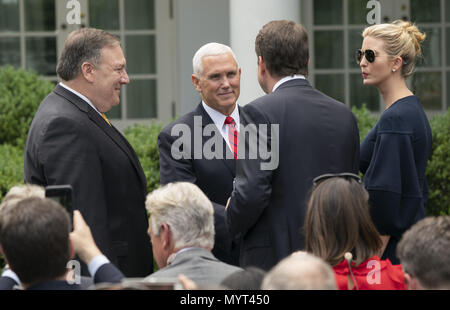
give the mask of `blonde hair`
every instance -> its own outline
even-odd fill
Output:
[[[402,76],[405,78],[413,74],[416,64],[417,58],[422,56],[422,52],[421,43],[426,39],[426,34],[419,31],[419,30],[415,24],[408,21],[398,20],[387,24],[379,24],[368,27],[364,30],[362,36],[364,37],[370,37],[383,40],[386,53],[392,57],[399,56],[403,59],[402,72]]]

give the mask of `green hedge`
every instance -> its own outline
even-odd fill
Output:
[[[7,144],[3,144],[5,145],[0,145],[0,201],[1,201],[10,188],[14,186],[19,184],[23,184],[24,153],[23,148],[21,148]]]
[[[450,109],[444,115],[437,115],[431,120],[430,125],[432,130],[433,136],[432,156],[427,166],[426,175],[429,187],[429,199],[427,205],[427,214],[435,216],[444,215],[450,215]]]
[[[15,69],[12,67],[9,66],[5,67],[0,67],[0,144],[8,144],[20,146],[24,146],[27,133],[34,115],[40,103],[54,88],[54,84],[46,80],[34,73],[20,69]]]
[[[148,193],[159,187],[160,180],[159,169],[159,153],[157,143],[157,137],[162,128],[162,124],[153,121],[150,125],[137,125],[127,128],[123,133],[136,152],[146,176],[147,180],[147,185]]]

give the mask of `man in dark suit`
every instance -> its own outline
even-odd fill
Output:
[[[29,290],[75,290],[83,288],[77,281],[77,275],[74,277],[68,274],[68,262],[74,255],[74,244],[73,240],[77,235],[70,235],[70,220],[68,212],[55,201],[35,196],[30,198],[11,200],[0,209],[0,248],[13,273],[17,275],[18,279],[13,280],[10,276],[4,275],[0,279],[0,289],[12,289],[19,279],[23,288]],[[88,264],[96,283],[105,282],[120,282],[123,276],[121,272],[104,257],[105,263],[102,262],[101,253],[97,250],[80,252],[80,256],[84,259],[89,256],[84,253],[90,253]],[[78,218],[74,220],[76,230],[79,223]],[[81,217],[79,211],[75,211],[76,216]],[[92,261],[94,259],[100,260],[100,264]]]
[[[70,184],[74,191],[75,209],[80,210],[92,230],[96,242],[102,251],[126,276],[133,277],[145,276],[152,272],[153,267],[151,245],[147,234],[148,222],[145,209],[146,179],[139,161],[132,147],[118,130],[110,124],[104,113],[120,103],[120,86],[130,83],[125,68],[126,62],[118,38],[106,32],[90,28],[84,28],[71,33],[67,39],[58,64],[57,72],[62,81],[42,102],[34,118],[28,134],[25,152],[25,182],[44,186]]]
[[[195,110],[183,116],[163,129],[158,137],[158,144],[160,155],[160,180],[161,184],[184,181],[196,184],[207,196],[213,203],[215,214],[215,221],[216,237],[213,252],[218,259],[230,264],[237,265],[239,256],[238,247],[231,240],[225,227],[224,214],[224,207],[232,190],[236,164],[235,155],[237,141],[233,138],[239,130],[240,120],[240,110],[236,103],[240,93],[240,69],[233,51],[227,46],[217,43],[208,43],[200,48],[194,56],[192,81],[196,89],[201,95],[202,101]],[[234,124],[226,124],[232,120]]]
[[[258,34],[255,44],[258,61],[258,80],[262,88],[268,94],[243,107],[243,117],[258,130],[258,136],[254,135],[244,141],[245,134],[241,131],[239,149],[245,151],[246,160],[237,160],[235,188],[226,211],[226,220],[233,239],[242,239],[240,253],[241,266],[255,266],[267,270],[294,251],[304,249],[304,238],[301,234],[304,220],[306,205],[313,178],[326,172],[358,172],[359,150],[359,136],[356,118],[346,106],[312,88],[305,78],[309,61],[307,33],[302,26],[289,21],[273,21],[264,26]],[[254,142],[258,142],[260,153],[255,154]],[[261,153],[261,149],[270,152],[269,157]]]

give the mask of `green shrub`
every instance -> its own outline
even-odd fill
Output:
[[[369,132],[372,127],[374,127],[377,121],[377,118],[373,116],[369,110],[367,108],[365,104],[363,104],[361,108],[355,107],[357,106],[352,107],[352,111],[355,115],[358,121],[358,125],[360,136],[360,141],[361,143],[364,138]]]
[[[450,109],[444,114],[433,117],[430,123],[432,131],[433,137],[432,154],[427,166],[426,175],[429,187],[429,197],[427,205],[427,215],[439,216],[440,215],[450,215]]]
[[[162,128],[162,124],[153,121],[150,125],[137,125],[127,128],[124,132],[125,136],[136,152],[146,176],[147,180],[147,185],[148,193],[159,187],[160,180],[159,169],[159,152],[157,144],[157,137]]]
[[[23,184],[24,180],[23,174],[24,170],[24,153],[23,148],[13,146],[6,144],[0,146],[0,203],[8,190],[12,187],[19,184]]]
[[[12,67],[9,66],[5,67],[0,67],[0,145],[5,143],[24,147],[27,133],[35,113],[42,100],[53,90],[54,86],[52,83],[43,79],[35,73],[29,72],[22,69],[15,69]]]

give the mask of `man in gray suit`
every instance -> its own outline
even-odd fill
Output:
[[[180,182],[176,183],[170,183],[154,191],[147,196],[146,206],[150,214],[149,227],[148,231],[153,245],[153,255],[160,269],[143,280],[150,282],[160,279],[170,279],[176,281],[182,273],[198,286],[218,285],[228,276],[237,271],[242,271],[241,268],[221,262],[211,252],[214,245],[215,230],[214,225],[214,210],[211,202],[197,185],[187,182]],[[86,264],[102,254],[93,239],[89,228],[78,211],[74,213],[74,248]],[[112,277],[116,280],[125,278],[110,267],[102,274],[103,278]],[[106,265],[110,261],[105,257],[102,262]],[[99,271],[103,267],[99,261]]]
[[[231,274],[242,269],[219,261],[211,252],[214,245],[214,238],[215,234],[213,208],[212,204],[206,196],[196,185],[186,182],[170,183],[148,195],[146,202],[146,207],[150,214],[149,226],[149,232],[153,247],[153,253],[160,270],[147,277],[146,280],[161,278],[177,278],[180,274],[184,274],[198,285],[211,285],[220,284],[222,280]]]

